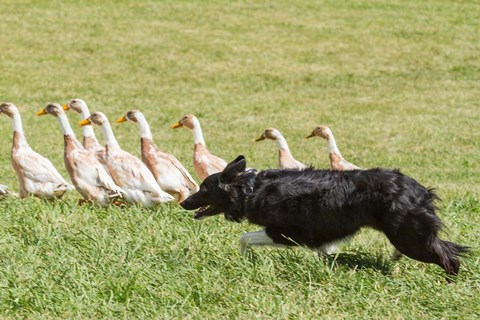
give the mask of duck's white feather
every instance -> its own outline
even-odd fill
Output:
[[[64,179],[53,165],[51,161],[29,148],[21,148],[15,152],[15,157],[17,160],[17,164],[23,174],[23,178],[25,185],[26,192],[39,196],[44,195],[48,197],[54,197],[68,190],[72,190],[73,186],[71,185]]]

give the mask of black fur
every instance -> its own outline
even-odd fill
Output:
[[[181,206],[188,210],[198,209],[196,219],[224,212],[226,219],[238,222],[245,218],[250,222],[264,227],[267,234],[275,243],[287,245],[302,245],[312,248],[317,248],[324,244],[350,236],[363,227],[370,227],[383,232],[394,246],[403,254],[411,258],[428,263],[435,263],[444,269],[448,275],[458,274],[460,263],[457,257],[468,250],[468,248],[438,238],[437,234],[442,226],[441,220],[436,216],[433,202],[438,198],[433,191],[422,186],[418,182],[396,170],[380,169],[341,171],[306,169],[301,171],[295,170],[266,170],[258,173],[254,170],[246,170],[246,159],[241,155],[226,167],[224,171],[207,177],[201,185],[199,191],[182,202]]]

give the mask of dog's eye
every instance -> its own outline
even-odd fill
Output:
[[[207,192],[207,190],[206,186],[200,186],[200,191],[205,192]]]

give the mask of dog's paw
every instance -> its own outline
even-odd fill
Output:
[[[324,255],[330,255],[336,253],[337,249],[337,248],[336,244],[330,243],[326,243],[328,244],[325,244],[316,249],[317,254],[321,256]]]

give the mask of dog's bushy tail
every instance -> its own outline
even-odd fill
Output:
[[[436,236],[432,237],[431,247],[434,252],[438,257],[441,265],[445,270],[448,275],[454,275],[458,274],[459,269],[460,265],[459,257],[468,252],[470,248],[466,246],[462,246],[451,242],[442,240]]]

